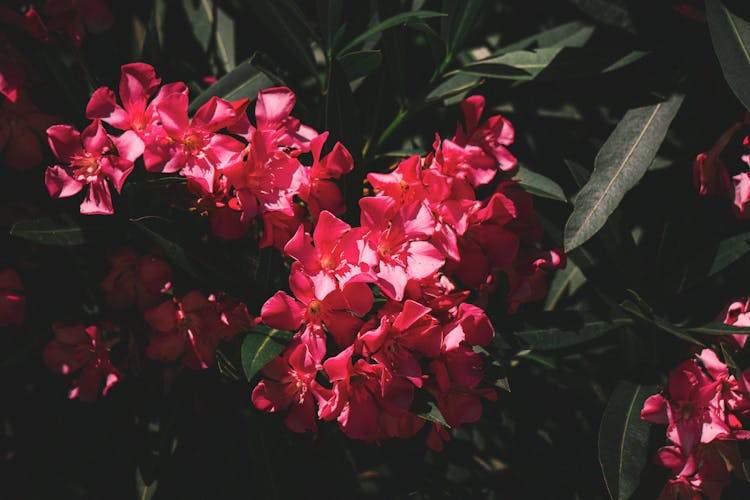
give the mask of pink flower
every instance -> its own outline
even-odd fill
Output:
[[[114,308],[122,309],[134,306],[141,311],[154,307],[162,300],[162,289],[171,280],[172,272],[168,263],[162,259],[146,255],[138,255],[131,249],[123,249],[110,258],[112,268],[99,286],[104,293],[106,302]]]
[[[81,205],[80,210],[82,214],[114,214],[111,196],[107,181],[112,182],[119,194],[127,177],[133,169],[133,162],[143,151],[129,144],[119,143],[117,139],[107,135],[100,121],[96,119],[81,133],[67,125],[56,125],[49,128],[47,132],[50,147],[55,155],[63,164],[47,168],[45,182],[51,196],[55,198],[74,196],[86,185],[90,186],[87,195]],[[115,153],[119,149],[119,155]]]
[[[69,395],[70,399],[78,398],[86,402],[95,402],[100,391],[105,395],[122,375],[110,361],[110,347],[115,342],[105,340],[97,326],[86,327],[82,326],[67,327],[60,325],[53,325],[54,339],[48,343],[43,352],[43,358],[48,368],[55,373],[66,375],[81,370]]]
[[[313,166],[305,171],[308,177],[304,183],[299,194],[301,199],[308,204],[308,209],[313,219],[317,221],[321,211],[325,210],[335,215],[341,215],[346,211],[343,196],[338,186],[333,180],[338,179],[344,174],[351,172],[353,168],[353,160],[350,153],[340,142],[336,143],[331,151],[326,156],[321,158],[322,148],[328,136],[328,132],[324,132],[310,141],[311,152],[313,157]]]
[[[270,211],[262,213],[263,225],[263,234],[261,239],[258,244],[260,248],[272,246],[282,252],[297,230],[301,228],[305,231],[309,231],[312,224],[306,216],[305,210],[300,204],[295,202],[292,205],[291,215],[283,211]],[[249,223],[248,219],[241,217],[241,223]]]
[[[343,348],[351,345],[357,332],[363,323],[360,318],[370,311],[373,301],[373,294],[365,283],[352,283],[341,288],[323,292],[316,289],[311,279],[305,275],[300,264],[294,263],[290,274],[289,283],[295,298],[291,297],[283,291],[279,291],[264,304],[261,311],[261,316],[263,323],[275,328],[292,331],[296,331],[303,325],[308,325],[323,335],[323,326],[329,332],[339,346]]]
[[[27,170],[40,165],[43,159],[42,145],[46,130],[61,119],[57,117],[43,113],[33,104],[25,93],[21,92],[17,95],[15,100],[5,100],[0,108],[0,153],[4,162],[10,167],[17,170]]]
[[[199,292],[193,291],[181,298],[167,301],[145,313],[144,318],[155,331],[151,337],[146,353],[149,358],[160,361],[173,362],[181,358],[184,365],[191,369],[205,369],[214,363],[215,350],[222,337],[222,332],[227,328],[217,310],[215,304]]]
[[[248,99],[232,102],[213,97],[197,111],[191,121],[188,117],[188,97],[185,93],[175,92],[163,97],[156,106],[164,135],[149,138],[143,158],[148,170],[169,173],[177,172],[201,184],[203,189],[210,193],[214,190],[216,171],[238,160],[245,147],[241,142],[227,135],[216,133],[221,129],[225,128],[235,123],[243,116],[248,103]]]
[[[265,377],[253,390],[252,397],[253,404],[261,411],[274,412],[292,407],[284,423],[294,432],[317,431],[315,401],[315,394],[322,390],[315,380],[318,370],[316,361],[311,357],[305,344],[298,339],[294,339],[287,347],[282,356],[275,358],[264,367],[262,372]]]
[[[182,83],[172,84],[164,86],[155,100],[149,105],[148,101],[155,94],[162,80],[157,78],[153,67],[143,63],[130,63],[122,66],[119,90],[122,106],[118,105],[113,91],[106,87],[100,87],[92,95],[86,108],[86,116],[90,119],[99,119],[118,129],[126,131],[119,140],[137,143],[142,150],[145,146],[144,140],[148,141],[151,134],[156,133],[153,129],[158,121],[156,105],[168,95],[172,93],[180,93],[187,94],[187,87]]]
[[[51,31],[64,31],[74,40],[76,44],[80,44],[85,33],[97,34],[107,30],[111,27],[114,21],[113,15],[103,0],[46,0],[40,11],[48,18],[48,26]]]
[[[255,112],[257,128],[252,126],[245,115],[237,123],[230,128],[230,132],[240,135],[250,142],[262,140],[266,143],[265,149],[296,149],[302,152],[310,151],[310,141],[319,134],[313,129],[304,125],[297,119],[291,116],[291,112],[295,105],[296,98],[293,92],[287,87],[275,87],[259,91],[256,103]],[[257,135],[253,134],[256,130],[265,132]]]
[[[388,197],[362,198],[359,203],[362,210],[361,223],[364,232],[361,262],[367,265],[377,280],[378,285],[386,296],[398,301],[402,300],[405,288],[410,279],[420,280],[437,272],[444,265],[445,257],[427,240],[434,231],[434,223],[430,212],[423,204],[416,202],[399,209],[394,200]]]
[[[373,328],[360,334],[358,341],[364,355],[380,363],[394,374],[407,379],[417,387],[421,387],[423,374],[419,361],[422,356],[435,357],[439,355],[442,338],[442,331],[436,319],[429,315],[431,309],[408,299],[403,305],[393,302],[383,307],[390,310],[381,316],[379,323],[372,324]]]
[[[730,192],[731,186],[729,176],[726,168],[718,155],[713,150],[706,153],[701,153],[697,155],[693,163],[693,181],[701,196],[712,195],[724,196]]]
[[[734,211],[737,218],[743,220],[750,218],[750,209],[747,208],[750,203],[750,173],[746,172],[743,172],[732,177],[734,195],[733,199],[734,205]]]
[[[353,345],[337,355],[326,360],[323,366],[326,373],[333,386],[330,393],[319,396],[319,418],[326,420],[336,419],[342,431],[350,438],[372,441],[379,436],[379,413],[386,411],[396,416],[404,414],[409,408],[413,400],[414,386],[408,380],[394,376],[381,364],[372,364],[363,359],[353,360]]]
[[[320,215],[312,237],[303,226],[299,226],[295,234],[288,242],[284,248],[284,253],[299,262],[304,272],[315,283],[315,289],[324,294],[346,284],[353,279],[366,279],[359,265],[359,258],[358,237],[361,232],[351,227],[327,211],[322,211]]]
[[[726,306],[722,313],[718,316],[717,320],[725,324],[732,325],[739,327],[750,327],[750,312],[748,308],[750,304],[747,299],[743,299],[733,302]],[[737,334],[731,336],[736,346],[741,349],[746,345],[748,335]]]
[[[14,269],[5,269],[0,272],[0,327],[11,325],[19,325],[23,324],[25,315],[25,300],[24,287],[22,281]]]

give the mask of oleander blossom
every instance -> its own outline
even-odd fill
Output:
[[[70,400],[77,398],[85,402],[93,402],[97,400],[100,393],[104,395],[119,381],[122,375],[118,368],[114,366],[110,358],[111,347],[117,342],[117,338],[107,339],[98,326],[65,326],[55,323],[52,327],[54,335],[54,339],[48,343],[43,352],[43,359],[50,371],[62,375],[77,373],[77,377],[73,380],[73,387],[69,393]]]
[[[482,400],[497,400],[495,389],[486,384],[484,351],[496,334],[483,308],[468,301],[473,289],[486,296],[505,273],[509,287],[506,291],[510,312],[522,303],[543,298],[546,292],[545,274],[566,264],[561,251],[540,249],[541,227],[534,215],[531,196],[501,174],[516,163],[505,147],[513,141],[513,127],[499,115],[480,123],[484,100],[476,96],[462,106],[467,121],[452,140],[436,138],[432,154],[406,158],[387,173],[368,173],[367,179],[376,194],[360,199],[361,221],[355,228],[337,218],[338,209],[318,209],[332,204],[309,208],[314,228],[300,222],[284,246],[284,254],[292,260],[289,282],[290,294],[281,290],[263,304],[260,321],[269,327],[293,332],[293,339],[282,354],[267,365],[251,397],[256,408],[269,412],[287,412],[287,426],[297,433],[317,429],[316,420],[335,422],[347,437],[371,442],[394,437],[410,438],[426,426],[413,408],[418,394],[430,400],[451,428],[478,421],[482,414]],[[296,147],[292,142],[282,146],[251,129],[248,158],[254,155],[290,161],[285,152]],[[319,157],[325,133],[310,140],[314,171],[324,162],[339,166],[335,172],[348,170],[348,155],[335,147],[327,157]],[[450,437],[445,427],[433,422],[425,431],[428,446],[439,451]],[[250,173],[274,160],[256,160],[229,168],[229,178]],[[248,212],[276,213],[256,196]],[[476,188],[493,182],[493,190],[487,199],[477,199]],[[295,178],[291,166],[286,165],[273,172],[287,172],[284,187]],[[287,189],[271,189],[272,180],[261,186],[280,195]],[[284,211],[293,202],[288,198],[281,201]],[[312,205],[304,189],[298,195]],[[274,127],[273,137],[287,137]],[[238,189],[251,189],[249,182]]]
[[[651,396],[645,401],[640,417],[653,424],[667,425],[666,437],[670,443],[657,451],[656,463],[670,469],[674,477],[665,485],[660,498],[681,498],[678,494],[698,496],[702,493],[711,500],[720,498],[721,492],[730,482],[733,470],[741,466],[736,441],[750,439],[750,370],[746,370],[738,378],[730,373],[728,368],[711,349],[704,349],[694,358],[685,361],[670,373],[667,391]]]

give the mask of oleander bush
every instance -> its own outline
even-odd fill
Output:
[[[553,0],[355,1],[234,0],[10,0],[0,5],[0,361],[4,405],[0,406],[3,499],[457,498],[512,499],[738,499],[750,496],[750,221],[750,8],[742,1]]]

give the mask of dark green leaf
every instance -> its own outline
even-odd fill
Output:
[[[203,50],[207,51],[211,43],[213,33],[214,17],[214,5],[212,0],[182,0],[182,4],[196,39]]]
[[[479,15],[484,4],[484,0],[469,0],[465,2],[456,2],[456,8],[449,20],[449,22],[453,27],[450,38],[447,42],[449,54],[454,54],[462,47],[465,37],[472,29],[476,23]]]
[[[626,500],[632,496],[640,482],[640,475],[646,461],[649,437],[649,424],[640,418],[640,412],[646,399],[657,391],[655,387],[638,385],[622,380],[615,389],[606,407],[600,424],[598,445],[599,461],[603,472],[606,485],[612,499],[617,500]]]
[[[196,272],[189,258],[182,246],[178,243],[179,237],[174,228],[172,221],[158,216],[146,216],[130,220],[132,223],[154,240],[154,242],[161,246],[168,258],[175,264],[193,276],[197,276]]]
[[[480,86],[484,81],[482,78],[471,74],[460,73],[450,76],[437,85],[434,89],[430,91],[426,97],[427,102],[442,100],[470,91]]]
[[[343,4],[342,0],[317,0],[318,17],[320,22],[320,28],[323,35],[323,39],[329,52],[332,54],[335,48],[336,36],[336,32],[340,26]]]
[[[750,335],[750,328],[740,327],[719,323],[710,323],[697,327],[692,327],[688,329],[689,331],[701,334],[722,336],[733,335]]]
[[[246,336],[243,341],[241,348],[241,357],[243,370],[248,381],[252,380],[258,371],[262,369],[265,365],[282,352],[293,336],[293,332],[274,329],[262,324],[258,324]]]
[[[341,67],[346,78],[350,82],[370,74],[376,70],[381,63],[383,58],[380,50],[366,50],[347,53],[340,58]]]
[[[529,349],[540,351],[547,351],[561,349],[584,343],[600,337],[620,327],[634,324],[630,318],[621,318],[605,320],[587,316],[582,316],[570,311],[562,311],[558,313],[548,313],[544,315],[539,315],[534,318],[534,326],[520,331],[512,331],[513,334],[527,344]]]
[[[215,96],[229,100],[236,100],[244,98],[248,98],[253,102],[257,97],[257,91],[274,86],[277,82],[273,79],[265,72],[254,66],[250,60],[242,63],[195,98],[189,107],[189,112],[192,114],[212,97]]]
[[[668,100],[654,105],[633,109],[628,111],[604,144],[597,155],[591,177],[575,198],[574,211],[566,223],[564,239],[565,247],[568,251],[581,245],[600,230],[627,192],[639,182],[653,160],[665,136],[670,124],[680,108],[683,99],[682,95],[675,94]]]
[[[564,296],[569,296],[576,292],[586,281],[586,277],[578,266],[569,257],[565,268],[555,272],[549,287],[544,309],[546,311],[551,311],[555,309],[557,305]]]
[[[154,496],[157,490],[158,481],[154,480],[147,484],[144,479],[142,474],[140,468],[136,468],[136,475],[135,479],[136,491],[136,496],[137,500],[151,500]]]
[[[561,187],[552,180],[545,176],[528,169],[520,165],[517,174],[513,177],[520,182],[520,186],[530,193],[537,196],[559,201],[566,202],[567,199]]]
[[[706,0],[706,16],[712,41],[724,75],[730,87],[738,98],[749,111],[750,109],[750,22],[731,12],[721,0]]]
[[[381,22],[357,36],[339,51],[339,56],[349,51],[373,36],[378,34],[386,30],[406,23],[411,20],[420,19],[425,19],[444,16],[446,14],[430,11],[423,11],[419,10],[400,13]]]
[[[750,233],[744,233],[722,240],[719,244],[708,272],[707,276],[713,276],[726,268],[750,252]]]
[[[235,21],[222,9],[217,7],[216,14],[216,54],[221,64],[221,69],[226,72],[230,72],[235,68],[236,64],[235,35]]]
[[[565,80],[592,76],[617,70],[644,57],[647,53],[640,51],[605,50],[571,47],[553,47],[536,49],[530,51],[524,50],[506,53],[502,55],[480,60],[466,65],[460,71],[489,78],[524,81],[533,80]]]
[[[14,224],[10,230],[10,234],[16,237],[37,243],[53,246],[72,246],[81,245],[86,242],[82,228],[70,220],[45,217],[39,219],[19,221]]]
[[[655,316],[649,307],[647,310],[643,305],[630,300],[625,300],[619,305],[622,309],[637,318],[664,332],[668,333],[680,339],[699,346],[705,345],[694,337],[687,331],[661,318]]]
[[[633,31],[634,27],[632,18],[625,4],[624,0],[572,0],[572,3],[580,10],[594,19],[604,24],[620,28],[629,31]]]
[[[422,390],[415,391],[414,399],[410,411],[416,416],[428,421],[437,423],[445,427],[450,428],[442,414],[433,400],[430,399],[426,391]]]

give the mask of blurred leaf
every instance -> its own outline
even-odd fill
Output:
[[[572,3],[581,11],[596,20],[604,24],[620,28],[629,31],[634,31],[634,26],[632,18],[624,1],[620,0],[571,0]]]
[[[548,290],[544,311],[553,311],[564,295],[569,296],[575,293],[586,281],[586,277],[578,266],[568,257],[566,269],[557,270],[554,274]]]
[[[633,63],[645,56],[647,52],[637,51],[607,50],[571,47],[553,47],[536,49],[529,51],[525,50],[510,52],[502,55],[484,59],[465,65],[460,71],[489,78],[526,81],[531,80],[562,80],[573,79],[611,72]]]
[[[600,425],[598,445],[599,459],[606,485],[612,499],[619,500],[628,500],[636,490],[640,482],[640,474],[645,464],[649,438],[649,423],[640,418],[640,412],[646,399],[657,391],[656,387],[637,385],[627,381],[621,381],[615,389],[604,411]]]
[[[204,51],[208,51],[212,38],[214,26],[214,5],[212,0],[182,0],[181,2],[196,39]]]
[[[482,78],[472,74],[458,73],[445,79],[434,88],[426,97],[427,102],[442,100],[470,91],[480,86],[484,81]]]
[[[533,319],[533,327],[524,329],[519,331],[513,328],[508,328],[514,335],[520,339],[531,349],[537,351],[550,351],[578,345],[600,337],[620,327],[633,324],[633,320],[626,318],[603,319],[570,311],[560,311],[541,314],[537,313]]]
[[[444,417],[433,400],[429,398],[427,391],[423,390],[415,390],[413,403],[410,411],[418,417],[428,421],[437,423],[447,428],[451,428],[446,421]]]
[[[345,46],[338,52],[339,56],[349,51],[360,44],[364,42],[371,37],[380,33],[390,28],[392,28],[416,19],[425,19],[444,16],[446,14],[432,11],[423,11],[419,10],[400,13],[383,21],[362,33],[356,37]]]
[[[591,37],[595,30],[594,26],[578,21],[573,21],[541,32],[501,48],[493,53],[492,56],[497,56],[520,50],[528,50],[538,48],[569,47],[581,47],[585,45]]]
[[[627,192],[639,182],[653,160],[665,136],[670,124],[677,113],[684,97],[676,93],[666,101],[653,105],[629,110],[606,141],[595,158],[594,169],[588,182],[575,197],[574,210],[565,227],[564,244],[567,251],[581,245],[600,230]]]
[[[552,180],[545,176],[522,166],[520,166],[517,173],[513,178],[520,181],[520,186],[533,195],[563,202],[567,202],[567,199],[561,187]]]
[[[313,36],[305,16],[294,2],[287,0],[253,0],[249,4],[265,25],[269,26],[272,34],[276,35],[275,39],[282,45],[301,63],[306,67],[309,72],[317,77],[317,65],[313,57],[311,48],[308,38]]]
[[[335,49],[336,39],[336,33],[341,23],[341,19],[343,4],[343,0],[317,0],[317,8],[320,27],[324,42],[329,54],[333,53]]]
[[[750,21],[742,18],[730,11],[722,0],[706,0],[706,16],[712,41],[724,75],[731,89],[746,108],[750,111]]]
[[[235,68],[236,64],[235,35],[235,24],[233,19],[219,7],[216,11],[216,53],[221,63],[223,71],[229,72]]]
[[[448,17],[447,21],[450,28],[447,38],[447,54],[452,55],[463,46],[463,43],[466,36],[472,29],[476,23],[479,15],[485,2],[482,0],[468,0],[464,1],[455,1],[449,2],[453,8]]]
[[[340,57],[340,64],[346,79],[350,82],[370,74],[378,68],[382,62],[383,58],[381,51],[377,50],[365,50],[361,51],[351,52]]]
[[[10,234],[16,237],[37,243],[53,246],[74,246],[86,243],[83,229],[68,218],[64,217],[60,219],[47,217],[37,219],[20,221],[15,223],[10,230]]]
[[[163,58],[163,51],[165,36],[166,0],[155,0],[153,6],[149,19],[139,57],[137,59],[143,61],[150,61],[155,63]]]
[[[681,328],[665,320],[654,315],[653,311],[641,301],[640,303],[632,300],[625,300],[620,305],[621,309],[629,313],[633,316],[642,320],[661,331],[668,333],[680,339],[699,346],[705,345],[700,341]]]
[[[135,479],[136,491],[136,498],[139,500],[151,500],[154,496],[157,490],[158,481],[154,480],[147,484],[144,480],[143,476],[141,472],[140,468],[136,468],[136,475]]]
[[[189,113],[192,114],[212,97],[215,96],[232,101],[244,98],[249,98],[252,103],[257,97],[257,91],[274,86],[277,82],[266,73],[253,65],[251,60],[247,60],[239,65],[232,71],[220,79],[199,95],[190,103],[189,109]]]
[[[248,381],[251,381],[258,371],[260,371],[265,365],[282,352],[293,336],[293,332],[275,329],[262,324],[258,324],[247,334],[242,343],[241,350],[241,357],[243,370]]]
[[[150,237],[163,249],[167,257],[175,264],[193,276],[197,278],[197,273],[182,246],[177,242],[179,237],[174,226],[173,222],[165,218],[157,216],[145,216],[134,219],[129,220]]]
[[[750,335],[750,328],[741,327],[719,323],[709,323],[698,327],[692,327],[688,329],[689,331],[701,334],[722,336],[731,335]]]
[[[710,277],[720,272],[750,252],[750,233],[744,233],[722,240],[719,244],[708,272],[707,276]]]

